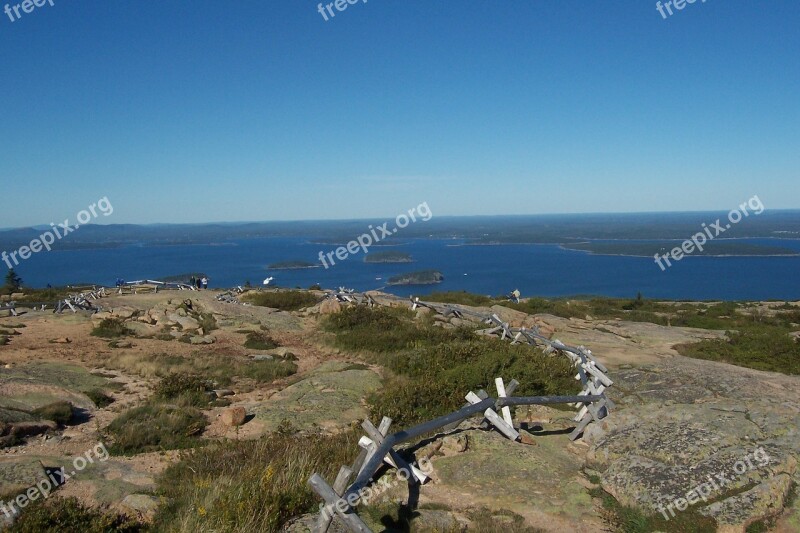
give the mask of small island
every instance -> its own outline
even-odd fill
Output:
[[[318,268],[320,265],[316,263],[311,263],[304,261],[295,260],[293,261],[284,261],[271,264],[268,267],[268,269],[275,270],[290,270],[301,269]]]
[[[445,278],[441,272],[434,270],[424,270],[391,277],[387,282],[388,285],[428,285],[441,283]]]
[[[370,253],[365,256],[364,261],[366,263],[409,263],[413,262],[412,256],[406,253],[397,251],[380,251]]]

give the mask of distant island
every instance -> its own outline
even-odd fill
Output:
[[[304,261],[295,260],[293,261],[285,261],[274,263],[269,265],[268,268],[274,270],[290,270],[301,269],[318,268],[320,265],[317,263],[311,263]]]
[[[412,256],[404,252],[392,251],[382,251],[378,252],[373,252],[366,255],[364,259],[364,263],[409,263],[413,262]]]
[[[394,276],[388,279],[387,284],[390,285],[428,285],[441,283],[445,278],[441,272],[434,270],[425,270]]]

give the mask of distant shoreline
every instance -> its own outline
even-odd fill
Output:
[[[708,258],[739,257],[746,257],[750,258],[759,257],[800,257],[800,252],[792,253],[774,254],[745,254],[741,253],[721,254],[685,254],[684,257]],[[583,253],[594,256],[627,257],[648,258],[652,259],[655,255],[646,255],[631,253],[608,253],[570,248],[560,244],[558,247],[563,250]]]

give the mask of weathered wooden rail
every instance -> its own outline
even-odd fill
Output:
[[[10,316],[17,316],[16,305],[16,303],[12,301],[7,303],[0,304],[0,311],[8,311],[10,312]]]
[[[136,293],[136,290],[140,288],[148,288],[156,292],[160,290],[187,290],[194,291],[198,290],[197,287],[187,283],[179,282],[166,282],[147,279],[139,280],[124,282],[117,286],[118,290],[118,294],[124,294],[124,289],[126,288],[130,289],[132,293]]]
[[[246,290],[242,287],[238,286],[219,294],[215,298],[216,300],[221,302],[242,305],[250,305],[240,301],[236,295],[242,294]]]
[[[515,379],[506,385],[501,377],[495,380],[496,398],[481,390],[477,392],[470,391],[465,397],[467,403],[459,410],[407,429],[389,435],[388,430],[393,420],[385,417],[377,429],[368,419],[361,424],[367,435],[358,443],[363,449],[352,466],[342,466],[332,487],[317,473],[309,479],[310,487],[325,501],[313,531],[323,533],[327,531],[335,517],[339,518],[350,531],[364,533],[371,531],[355,511],[364,491],[384,463],[408,473],[409,493],[414,485],[424,483],[427,478],[419,469],[405,460],[395,447],[435,432],[451,431],[466,419],[483,414],[482,427],[493,428],[512,441],[521,441],[521,435],[515,425],[509,407],[525,405],[570,404],[579,410],[574,420],[577,424],[570,436],[571,441],[577,439],[591,422],[605,418],[614,405],[603,392],[614,383],[607,375],[608,369],[594,358],[591,351],[582,346],[576,347],[545,337],[535,328],[514,328],[494,314],[485,315],[453,305],[428,303],[412,297],[411,302],[412,311],[422,306],[446,317],[463,318],[468,315],[492,327],[480,332],[486,335],[497,335],[500,339],[539,347],[548,353],[559,353],[568,357],[576,369],[576,379],[582,383],[583,389],[579,394],[571,396],[550,396],[518,397],[512,396],[519,384]],[[344,303],[370,305],[379,305],[372,296],[342,289],[329,292],[329,297]]]

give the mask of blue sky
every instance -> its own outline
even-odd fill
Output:
[[[0,228],[58,222],[106,196],[115,210],[103,223],[185,222],[390,217],[426,200],[435,215],[535,214],[543,213],[729,210],[757,193],[768,209],[800,207],[800,31],[800,4],[794,0],[759,2],[740,0],[699,0],[664,20],[650,0],[616,0],[612,2],[544,1],[371,0],[355,3],[326,23],[312,0],[150,1],[54,0],[13,22],[0,12],[3,100],[0,106]]]

